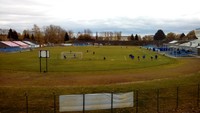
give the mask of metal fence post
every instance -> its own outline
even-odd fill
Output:
[[[40,49],[40,53],[39,62],[40,68],[40,72],[42,72],[42,68],[41,57],[41,51]]]
[[[159,102],[159,94],[160,92],[158,88],[157,91],[157,112],[159,113],[159,105],[160,107]]]
[[[138,105],[139,101],[138,96],[138,90],[135,91],[136,95],[135,93],[136,99],[136,113],[138,113]]]
[[[111,113],[113,113],[113,92],[111,92]]]
[[[199,96],[200,93],[200,89],[199,91],[200,87],[200,84],[198,84],[197,95],[197,106],[199,109],[199,102],[200,94]]]
[[[54,104],[54,113],[56,113],[56,96],[55,92],[53,92]]]
[[[85,94],[83,94],[83,113],[85,113]]]
[[[47,53],[47,49],[46,51],[46,72],[48,72],[48,66]]]
[[[176,97],[177,95],[176,100],[176,111],[178,109],[179,103],[179,87],[177,87],[176,91],[177,89],[176,94],[177,92]]]
[[[26,105],[26,113],[28,113],[28,97],[27,93],[25,93],[25,97]]]

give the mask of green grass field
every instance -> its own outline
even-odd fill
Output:
[[[43,50],[50,50],[50,58],[48,58],[48,72],[44,74],[46,59],[42,58],[42,72],[40,73],[38,53],[40,49],[36,49],[32,51],[15,53],[0,53],[0,101],[1,113],[12,113],[19,112],[24,113],[24,94],[25,92],[29,94],[31,99],[30,104],[34,107],[30,108],[30,113],[47,113],[52,112],[52,93],[55,92],[57,96],[63,94],[73,94],[103,92],[124,92],[136,90],[140,90],[151,91],[158,88],[175,88],[178,86],[186,86],[197,85],[200,81],[200,66],[198,63],[200,59],[192,58],[179,58],[181,59],[170,58],[158,53],[147,50],[143,48],[130,46],[102,46],[98,47],[92,46],[86,46],[80,47],[77,46],[73,47],[52,47],[40,48]],[[61,59],[61,52],[83,52],[83,59],[70,59],[72,60]],[[150,56],[158,55],[158,59],[151,60]],[[129,58],[129,54],[133,54],[136,58],[133,60]],[[145,55],[145,60],[141,57]],[[137,56],[140,56],[140,60],[138,60]],[[93,111],[94,113],[103,111]],[[106,60],[102,59],[106,56]],[[123,113],[127,113],[126,109]],[[186,89],[190,89],[187,86]],[[15,98],[16,95],[19,98]],[[5,101],[6,97],[8,101]]]
[[[166,74],[168,75],[164,76],[162,75],[167,73],[162,71],[166,69],[170,69],[181,64],[175,59],[170,58],[148,50],[137,47],[132,47],[112,46],[108,46],[92,47],[94,46],[86,47],[54,47],[42,48],[42,50],[50,50],[50,58],[47,59],[48,65],[48,73],[43,73],[43,71],[46,71],[46,59],[44,58],[41,59],[42,63],[42,73],[40,73],[40,68],[39,49],[33,51],[17,53],[1,53],[1,59],[0,70],[2,74],[5,78],[4,80],[9,80],[2,85],[12,85],[12,84],[21,86],[30,85],[28,86],[43,85],[50,85],[54,86],[61,85],[67,86],[68,85],[102,85],[116,83],[121,83],[150,80],[164,78],[168,77],[173,75]],[[64,52],[71,52],[82,52],[83,59],[73,58],[70,60],[63,59],[61,53]],[[134,59],[129,58],[129,54],[135,55]],[[158,59],[150,59],[158,54]],[[43,78],[44,74],[46,79],[49,81],[44,81]],[[141,57],[145,55],[145,60]],[[141,58],[138,61],[138,55]],[[181,73],[175,74],[177,76]],[[105,56],[106,60],[103,60]],[[95,52],[95,54],[92,53]]]
[[[50,52],[50,58],[48,58],[48,64],[49,72],[78,72],[99,71],[121,70],[128,69],[132,69],[143,68],[162,65],[169,64],[173,62],[173,60],[169,58],[160,55],[158,60],[153,62],[149,59],[152,55],[154,57],[156,53],[150,52],[144,49],[140,49],[139,47],[120,47],[109,46],[105,47],[101,46],[103,47],[56,47],[42,48],[42,49],[51,51]],[[39,68],[39,64],[38,51],[40,50],[36,50],[29,52],[15,53],[1,54],[1,70],[15,71],[19,71],[38,72]],[[82,60],[74,59],[69,60],[65,60],[61,59],[61,53],[64,52],[71,52],[69,51],[76,52],[82,52],[83,56]],[[129,54],[133,54],[135,57],[134,61],[129,58]],[[42,64],[45,69],[45,59],[42,59]],[[144,61],[142,58],[143,55],[146,55],[146,59]],[[138,56],[140,56],[140,63],[137,59]],[[104,62],[103,58],[105,57],[107,58]],[[94,56],[93,52],[95,52]]]

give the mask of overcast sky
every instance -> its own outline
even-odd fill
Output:
[[[42,28],[51,24],[60,26],[67,30],[71,30],[75,32],[82,31],[85,29],[89,29],[94,32],[107,31],[122,31],[123,34],[154,34],[158,29],[162,29],[166,33],[170,32],[181,33],[187,33],[192,30],[200,27],[200,7],[199,0],[0,0],[0,28],[4,28],[8,29],[11,28],[21,32],[25,29],[31,29],[33,26],[35,24]]]

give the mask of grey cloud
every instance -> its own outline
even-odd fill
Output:
[[[28,10],[25,8],[14,9],[6,10],[4,7],[4,10],[0,9],[0,26],[6,27],[7,26],[15,28],[13,29],[18,29],[21,31],[28,28],[32,28],[33,24],[37,24],[42,27],[42,26],[46,26],[51,24],[58,25],[66,29],[67,30],[72,30],[76,32],[81,31],[85,29],[90,29],[94,32],[109,31],[121,31],[125,34],[154,34],[158,29],[162,29],[165,33],[169,32],[182,33],[187,33],[192,30],[196,28],[199,28],[200,19],[196,18],[188,19],[181,18],[177,19],[162,19],[158,18],[142,17],[133,18],[121,17],[100,19],[90,20],[72,20],[74,19],[57,20],[53,19],[45,14],[46,13],[39,13],[38,11],[32,10]],[[8,21],[9,23],[5,25],[1,24],[1,21]]]
[[[4,18],[12,17],[12,16],[16,18],[17,20],[17,18],[32,17],[39,17],[46,16],[45,13],[41,12],[40,7],[44,7],[42,5],[36,2],[29,0],[3,0],[5,1],[0,1],[0,18],[1,16],[0,20],[2,20]]]
[[[42,4],[34,0],[1,0],[0,2],[0,6],[5,6],[11,8],[11,7],[22,6],[27,6],[40,5],[44,5],[46,4]]]
[[[15,0],[14,1],[12,0],[6,0],[6,1],[7,4],[1,4],[2,2],[1,0],[0,3],[0,22],[0,26],[3,28],[7,28],[5,29],[12,28],[18,30],[20,32],[33,26],[33,24],[37,24],[44,25],[49,22],[49,17],[43,13],[42,13],[38,10],[31,7],[34,5],[38,5],[37,3],[35,4],[31,4],[30,8],[29,6],[30,3],[29,2],[25,0],[16,1],[21,5],[14,5]],[[26,4],[25,6],[22,4]],[[29,3],[28,5],[26,3]]]
[[[152,18],[147,17],[129,18],[121,17],[123,18],[113,18],[97,20],[80,20],[76,21],[70,20],[63,21],[50,23],[48,24],[54,24],[59,25],[66,29],[67,30],[72,30],[75,32],[83,31],[85,29],[90,29],[94,32],[109,31],[122,31],[123,33],[128,35],[133,34],[139,34],[143,35],[148,34],[155,34],[155,33],[158,29],[162,29],[166,34],[170,32],[181,33],[187,33],[192,30],[199,27],[200,20],[196,19],[187,20],[185,19],[180,19],[172,20]]]
[[[200,20],[199,16],[197,15],[200,15],[199,11],[192,12],[188,14],[188,13],[179,18],[173,19],[173,17],[170,17],[171,19],[156,18],[150,17],[141,16],[136,18],[121,17],[117,17],[91,20],[78,20],[68,19],[65,17],[52,17],[55,15],[49,16],[48,13],[48,9],[54,4],[48,4],[48,2],[43,2],[43,3],[39,0],[0,0],[0,26],[4,28],[12,27],[17,30],[17,29],[21,31],[26,28],[32,28],[33,24],[36,24],[42,27],[42,26],[46,26],[52,24],[58,25],[66,29],[67,30],[69,29],[75,31],[83,31],[83,29],[87,29],[88,28],[95,32],[98,31],[98,32],[103,31],[121,31],[126,34],[153,34],[159,29],[163,29],[165,33],[169,32],[182,33],[182,32],[186,33],[196,28],[199,28]],[[128,16],[132,15],[130,11],[130,15],[126,15]],[[59,19],[61,20],[55,20],[57,19],[55,18]],[[76,6],[75,9],[71,9],[76,10]],[[64,11],[66,14],[67,12]]]
[[[200,20],[198,19],[189,19],[191,20],[183,19],[170,20],[164,19],[160,19],[144,17],[140,17],[132,19],[130,18],[116,18],[100,20],[94,20],[89,22],[91,23],[87,24],[83,24],[77,27],[74,27],[74,29],[79,28],[82,26],[82,29],[87,28],[89,28],[94,31],[121,31],[125,33],[126,34],[154,34],[158,29],[162,29],[166,33],[172,32],[179,33],[187,33],[192,30],[199,27]]]

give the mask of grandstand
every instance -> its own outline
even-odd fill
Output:
[[[25,43],[24,43],[21,41],[14,41],[12,42],[20,46],[20,48],[29,48],[29,45]]]
[[[200,55],[200,28],[199,28],[195,30],[195,34],[197,38],[197,41],[196,41],[198,44],[196,48],[197,48],[197,52],[199,57]]]
[[[30,48],[34,48],[39,47],[39,46],[31,42],[27,41],[25,42],[27,43],[20,41],[0,41],[0,52],[10,52],[25,51],[30,50]]]
[[[22,41],[30,46],[28,47],[30,48],[38,48],[40,46],[29,41]]]
[[[198,39],[200,40],[200,28],[199,28],[195,30],[195,34]]]
[[[21,50],[20,46],[15,43],[14,43],[10,41],[0,41],[0,52],[9,52],[20,51]]]
[[[181,57],[185,56],[198,55],[200,56],[200,49],[199,51],[200,47],[200,29],[195,29],[197,30],[193,30],[195,31],[195,36],[196,34],[197,39],[183,43],[179,43],[178,41],[173,41],[168,44],[168,47],[172,49],[170,49],[171,51],[167,53],[170,53],[170,55],[177,56],[181,56]]]
[[[157,47],[154,45],[149,45],[144,47],[150,50],[157,51],[165,52],[164,53],[171,56],[180,57],[196,56],[200,56],[200,28],[195,30],[194,29],[195,33],[195,34],[197,38],[197,39],[190,41],[185,42],[181,41],[174,40],[166,44],[165,44],[161,47]]]

